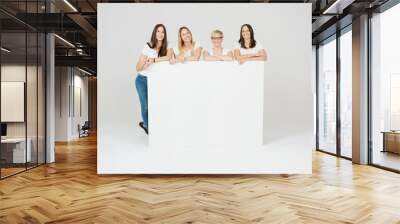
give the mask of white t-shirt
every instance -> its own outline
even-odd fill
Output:
[[[177,46],[173,48],[174,53],[177,57],[180,53],[178,46]],[[200,46],[199,42],[196,41],[193,47],[193,51],[194,50],[201,47],[201,44]],[[191,50],[186,51],[184,53],[184,57],[190,57],[191,55]]]
[[[158,54],[156,50],[157,49],[154,49],[150,48],[148,44],[145,44],[141,53],[149,58],[158,58]],[[139,72],[138,73],[144,76],[148,76],[150,72],[150,70],[153,65],[153,64],[151,65],[145,69]]]
[[[230,50],[228,49],[223,48],[222,51],[222,55],[227,55],[228,54]],[[214,54],[212,48],[208,49],[207,48],[207,52],[208,52],[210,56],[214,56]]]
[[[241,47],[240,43],[237,43],[235,47],[235,49],[239,49],[240,50],[240,54],[255,54],[259,52],[259,51],[263,49],[263,48],[260,42],[258,41],[257,41],[255,46],[252,48],[247,48],[249,49],[243,48]]]

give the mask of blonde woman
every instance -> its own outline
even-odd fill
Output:
[[[267,55],[266,51],[262,46],[260,42],[255,40],[253,28],[249,24],[245,24],[241,26],[240,34],[240,38],[237,45],[236,46],[234,52],[234,56],[237,61],[241,64],[247,61],[266,61],[267,59]]]
[[[202,49],[199,43],[193,40],[193,37],[191,31],[186,27],[184,26],[179,28],[178,35],[178,46],[174,48],[174,52],[173,56],[170,61],[172,63],[178,62],[182,63],[186,61],[198,61],[200,58]]]
[[[209,61],[229,61],[233,60],[233,54],[232,52],[228,50],[223,48],[222,44],[223,40],[223,32],[219,30],[214,30],[211,35],[212,47],[212,48],[208,50],[204,50],[204,60]]]

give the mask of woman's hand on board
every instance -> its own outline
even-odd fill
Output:
[[[155,59],[153,58],[147,58],[147,61],[146,59],[144,66],[143,64],[143,69],[145,69],[149,67],[150,65],[154,63]]]
[[[241,58],[237,60],[239,64],[244,64],[245,61],[246,63],[246,59],[245,58]]]
[[[155,63],[155,58],[148,58],[147,61],[148,64],[150,65],[154,63]]]
[[[182,63],[186,60],[185,59],[184,55],[180,54],[182,55],[178,55],[177,60],[178,62]]]
[[[170,64],[175,64],[177,62],[175,57],[171,57],[169,60]]]

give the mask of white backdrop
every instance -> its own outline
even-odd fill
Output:
[[[264,4],[260,3],[246,4],[154,4],[150,3],[138,4],[119,4],[105,3],[98,6],[98,173],[311,173],[311,152],[314,140],[313,103],[311,61],[311,4]],[[260,42],[268,53],[268,60],[265,64],[264,91],[264,149],[259,151],[226,152],[209,156],[200,152],[192,157],[193,160],[203,159],[208,161],[201,170],[190,167],[190,158],[186,158],[187,169],[177,170],[165,168],[156,172],[152,168],[157,167],[165,154],[150,152],[147,147],[147,137],[137,124],[140,119],[140,108],[134,82],[136,76],[135,65],[145,43],[149,41],[152,30],[157,22],[166,25],[168,38],[171,47],[176,45],[178,27],[185,25],[191,29],[194,39],[207,48],[210,46],[210,32],[217,28],[224,32],[224,47],[231,48],[238,42],[241,24],[248,23],[253,26],[256,40]],[[236,166],[223,167],[216,165],[219,160],[226,160],[229,156]],[[174,153],[166,149],[166,153]],[[215,165],[210,161],[216,161]]]

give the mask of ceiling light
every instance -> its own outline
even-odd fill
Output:
[[[326,14],[331,13],[333,12],[331,12],[333,8],[334,10],[342,0],[337,0],[332,4],[325,10],[324,11],[322,14]],[[340,14],[337,12],[337,9],[333,11],[336,11],[334,12],[332,13]]]
[[[78,12],[78,11],[68,0],[64,0],[65,4],[67,4],[73,11]]]
[[[1,51],[3,51],[7,53],[10,53],[12,51],[6,48],[2,47],[1,46]]]
[[[78,67],[78,71],[79,70],[84,73],[90,75],[91,76],[93,75],[89,72],[85,70]]]
[[[56,34],[54,34],[55,36],[56,37],[68,45],[74,48],[75,48],[75,45],[65,39],[60,36]]]

